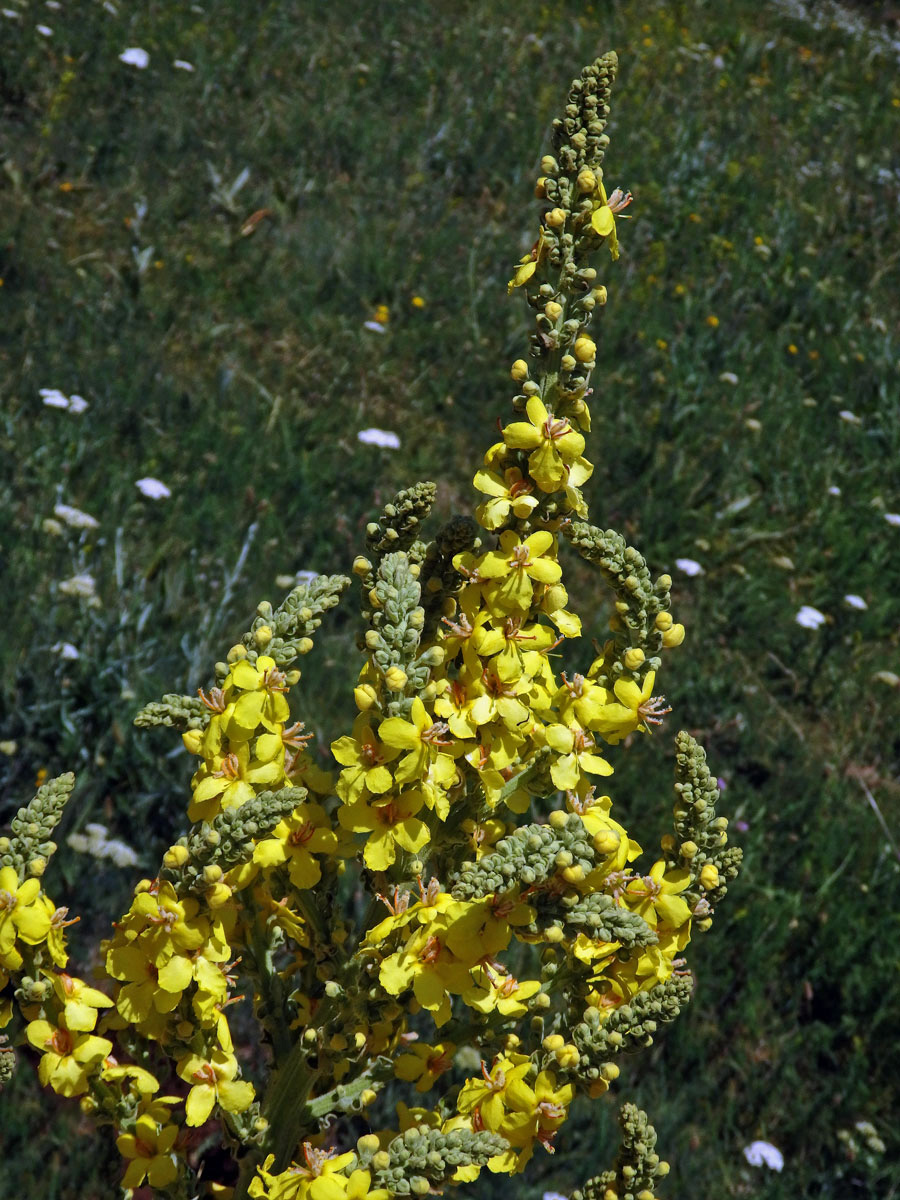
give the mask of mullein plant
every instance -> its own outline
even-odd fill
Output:
[[[54,829],[75,781],[66,774],[43,785],[0,842],[0,1025],[13,1027],[0,1050],[0,1080],[11,1073],[17,1044],[33,1048],[41,1081],[113,1131],[125,1163],[121,1185],[183,1200],[199,1195],[277,1200],[383,1200],[470,1185],[483,1171],[516,1175],[537,1151],[550,1153],[577,1095],[599,1099],[619,1076],[621,1056],[647,1045],[691,996],[685,949],[694,930],[705,931],[738,866],[703,751],[687,733],[677,734],[674,828],[648,858],[614,814],[608,782],[621,749],[661,724],[669,710],[656,685],[663,653],[685,637],[670,613],[670,577],[652,578],[643,557],[616,532],[589,525],[582,489],[594,468],[584,455],[595,344],[590,331],[607,297],[593,262],[603,247],[618,256],[616,218],[631,196],[604,188],[602,165],[616,57],[607,53],[575,79],[536,187],[542,214],[537,238],[510,281],[535,314],[528,356],[512,364],[513,413],[475,475],[476,519],[456,517],[426,540],[422,531],[436,492],[429,482],[402,491],[367,528],[365,552],[354,561],[364,624],[353,725],[330,746],[335,767],[324,771],[288,699],[322,618],[350,585],[349,577],[320,577],[294,588],[277,610],[265,603],[198,696],[169,695],[141,710],[137,725],[174,727],[197,762],[187,812],[191,827],[165,854],[157,877],[138,882],[130,909],[114,925],[91,984],[70,972],[65,930],[73,919],[41,887]],[[610,637],[584,671],[556,672],[556,647],[582,632],[568,601],[559,551],[563,541],[595,568],[611,595]],[[620,1158],[575,1194],[584,1200],[651,1199],[666,1171],[645,1113],[626,1103]],[[218,1136],[235,1160],[229,1177],[214,1183],[197,1147]],[[265,1049],[241,1054],[228,1015],[241,999]]]

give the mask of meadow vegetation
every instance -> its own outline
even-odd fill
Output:
[[[133,713],[163,692],[196,689],[263,595],[278,602],[298,573],[347,571],[375,511],[402,485],[435,478],[440,516],[472,507],[471,468],[504,408],[524,315],[505,295],[513,265],[534,241],[536,147],[579,65],[611,47],[621,59],[606,180],[635,192],[598,337],[591,516],[638,543],[654,571],[670,570],[687,643],[668,660],[670,699],[719,772],[746,864],[716,925],[694,957],[696,996],[682,1019],[626,1071],[629,1095],[649,1110],[672,1168],[671,1196],[893,1197],[900,1188],[897,1070],[900,716],[900,424],[897,305],[900,85],[883,45],[836,23],[807,24],[794,8],[733,0],[699,3],[323,5],[43,5],[7,0],[0,21],[0,314],[0,429],[4,636],[0,642],[2,822],[30,795],[36,778],[74,768],[80,784],[59,841],[98,822],[138,854],[137,869],[65,848],[54,858],[51,890],[84,914],[71,939],[76,959],[127,905],[136,869],[150,870],[180,822],[190,761],[165,735],[132,729]],[[119,1168],[115,1147],[80,1137],[77,1112],[58,1110],[23,1069],[0,1099],[0,1195],[31,1191],[52,1200],[107,1194]],[[305,666],[299,707],[323,754],[347,724],[356,619],[351,605],[333,612]],[[572,1188],[613,1152],[612,1106],[598,1103],[572,1119],[565,1153],[536,1160],[522,1196]],[[616,792],[640,827],[666,829],[673,746],[666,730],[623,763]],[[779,1146],[784,1171],[749,1166],[741,1150],[756,1138]],[[589,577],[573,559],[566,569],[582,615],[590,612]],[[358,440],[369,427],[397,433],[399,450]],[[471,1194],[489,1198],[510,1184],[482,1178]],[[162,480],[170,496],[145,495],[137,480]],[[128,47],[147,51],[145,67],[119,58]]]

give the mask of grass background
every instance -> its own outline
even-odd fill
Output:
[[[293,571],[345,571],[377,506],[418,477],[438,480],[440,516],[472,507],[471,474],[509,404],[508,364],[523,351],[527,315],[504,286],[537,225],[532,187],[548,126],[580,66],[608,47],[620,53],[606,178],[636,193],[619,264],[600,264],[611,298],[601,321],[594,404],[592,520],[624,531],[657,570],[671,569],[688,643],[670,658],[666,688],[679,724],[705,741],[747,862],[712,933],[693,947],[696,1001],[652,1050],[626,1063],[618,1091],[648,1108],[673,1169],[669,1196],[892,1197],[900,1190],[897,1077],[900,693],[897,686],[900,531],[884,517],[900,510],[897,298],[900,90],[885,31],[834,7],[727,0],[687,3],[369,3],[41,4],[7,0],[0,21],[0,413],[2,592],[8,633],[0,640],[1,738],[16,750],[0,759],[3,820],[30,796],[38,771],[78,770],[80,785],[59,840],[94,819],[137,847],[147,871],[181,822],[189,767],[174,738],[130,728],[141,702],[202,683],[262,597],[279,600]],[[114,1194],[118,1157],[103,1138],[80,1138],[79,1113],[47,1101],[24,1066],[0,1101],[0,1196],[30,1188],[49,1200]],[[332,616],[306,666],[299,710],[325,746],[350,720],[352,604]],[[54,859],[50,892],[84,915],[78,944],[85,949],[126,901],[135,874],[63,851]],[[579,1109],[553,1157],[537,1157],[518,1194],[570,1189],[612,1157],[611,1105]],[[663,735],[626,758],[613,794],[644,846],[664,832],[670,803],[672,740]],[[100,521],[95,531],[46,532],[55,503],[75,505]],[[757,1137],[776,1143],[786,1158],[782,1174],[747,1166],[741,1148]],[[58,583],[82,571],[95,578],[98,606],[64,595]],[[356,432],[371,425],[400,433],[400,454],[358,443]],[[43,406],[40,387],[86,397],[82,415]],[[593,612],[593,581],[571,562],[572,591],[583,614]],[[142,498],[134,481],[149,474],[172,488],[167,501]],[[887,1146],[870,1151],[853,1126],[870,1120]],[[817,631],[794,622],[803,603],[827,615]],[[118,61],[126,46],[150,53],[143,71]],[[391,312],[383,335],[364,327],[380,303]],[[497,1197],[509,1182],[485,1179],[470,1194]],[[704,565],[695,578],[675,570],[681,556]]]

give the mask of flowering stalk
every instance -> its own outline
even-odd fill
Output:
[[[354,560],[363,624],[355,719],[331,747],[335,770],[320,768],[288,700],[322,618],[351,582],[337,575],[297,586],[277,610],[262,602],[249,630],[216,667],[213,687],[145,706],[136,723],[174,727],[197,762],[187,812],[191,828],[169,848],[155,878],[138,881],[132,903],[102,947],[106,992],[69,973],[64,930],[70,919],[40,888],[52,831],[74,782],[70,775],[45,785],[0,842],[0,1024],[38,1052],[40,1081],[113,1128],[126,1165],[122,1185],[173,1197],[196,1196],[201,1172],[193,1135],[214,1121],[235,1157],[235,1172],[206,1194],[284,1200],[381,1200],[469,1183],[483,1171],[518,1174],[537,1150],[550,1153],[577,1094],[599,1099],[619,1076],[618,1057],[648,1044],[691,996],[683,954],[694,930],[706,930],[738,867],[703,752],[686,732],[678,735],[675,823],[651,862],[615,815],[606,787],[622,748],[659,727],[671,710],[655,687],[664,651],[681,644],[685,631],[670,615],[670,577],[652,578],[644,558],[617,533],[591,526],[582,488],[594,469],[585,456],[596,345],[590,330],[607,297],[592,261],[604,245],[618,258],[617,220],[631,196],[604,188],[602,163],[616,57],[608,53],[575,79],[537,186],[542,215],[537,238],[509,281],[535,313],[529,355],[512,365],[513,413],[476,474],[477,518],[454,518],[427,541],[423,533],[436,490],[427,482],[402,491],[367,530],[365,553]],[[554,649],[582,632],[562,579],[561,538],[592,566],[612,595],[611,635],[584,671],[556,673]],[[617,1166],[585,1184],[583,1197],[651,1196],[664,1172],[646,1116],[627,1104],[622,1111],[623,1146]],[[263,1051],[236,1052],[228,1010],[241,1000],[253,1007]],[[409,1103],[387,1103],[387,1084],[407,1084]],[[0,1046],[0,1082],[11,1074],[10,1049]]]

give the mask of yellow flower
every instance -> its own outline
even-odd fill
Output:
[[[42,1053],[38,1071],[41,1083],[63,1096],[71,1097],[87,1091],[89,1076],[95,1073],[101,1062],[112,1050],[112,1041],[85,1033],[70,1031],[62,1025],[52,1025],[48,1020],[38,1019],[30,1022],[25,1031],[28,1041]]]
[[[538,500],[533,494],[533,486],[522,474],[518,468],[510,467],[505,470],[503,476],[489,469],[479,469],[474,478],[474,487],[491,498],[477,507],[475,511],[476,519],[488,530],[497,529],[509,519],[510,512],[518,519],[526,519],[538,504]]]
[[[232,1054],[216,1047],[208,1060],[197,1054],[188,1054],[179,1061],[176,1069],[180,1077],[192,1085],[185,1102],[187,1124],[193,1126],[203,1125],[217,1103],[224,1110],[230,1112],[243,1112],[252,1102],[255,1092],[250,1082],[234,1080],[238,1069],[237,1061]]]
[[[415,930],[402,948],[384,959],[380,968],[379,977],[381,984],[391,995],[399,996],[411,987],[419,1004],[432,1012],[436,1025],[443,1025],[450,1018],[451,1008],[449,993],[462,994],[471,983],[468,966],[456,958],[446,945],[442,936],[446,931],[446,925],[439,921]]]
[[[315,803],[302,803],[284,820],[277,825],[269,836],[257,843],[252,859],[266,870],[287,862],[290,879],[297,889],[312,888],[321,880],[321,869],[313,854],[335,854],[339,845],[325,810]]]
[[[516,287],[524,285],[534,274],[542,258],[547,247],[545,240],[545,230],[541,228],[539,236],[532,249],[529,253],[521,258],[520,264],[516,269],[513,277],[508,284],[508,294]]]
[[[580,459],[585,447],[584,437],[573,428],[567,419],[551,416],[540,397],[534,396],[527,401],[526,410],[529,422],[515,422],[505,427],[502,432],[504,441],[511,448],[529,451],[528,468],[531,476],[544,492],[553,492],[565,486],[570,465]]]
[[[560,564],[551,556],[555,549],[553,535],[547,530],[538,530],[521,542],[515,531],[507,530],[500,535],[500,548],[482,555],[477,567],[479,579],[487,581],[489,586],[484,588],[485,599],[492,612],[501,617],[517,613],[527,613],[532,603],[533,583],[552,584],[562,578]]]
[[[648,671],[641,686],[629,679],[620,679],[613,685],[617,702],[605,704],[591,717],[590,728],[597,731],[611,744],[616,744],[629,734],[637,730],[648,733],[650,724],[662,724],[662,717],[672,710],[665,707],[665,697],[652,697],[655,680],[655,671]]]
[[[51,979],[57,997],[63,1005],[65,1027],[71,1031],[86,1032],[93,1030],[96,1024],[98,1009],[111,1007],[113,1002],[103,993],[85,984],[83,980],[64,973],[55,976],[45,970],[44,974]]]
[[[420,789],[408,789],[398,794],[393,793],[387,798],[342,806],[338,811],[338,819],[343,827],[354,832],[369,832],[364,851],[365,864],[372,870],[383,871],[395,861],[398,845],[411,853],[417,853],[429,840],[428,827],[415,816],[426,801]]]
[[[429,1090],[440,1076],[450,1068],[457,1047],[451,1042],[441,1042],[434,1045],[416,1042],[410,1045],[405,1053],[401,1054],[395,1059],[394,1066],[396,1077],[407,1082],[415,1082],[417,1092],[423,1093]]]
[[[398,758],[399,749],[381,744],[371,728],[366,714],[360,714],[354,722],[352,736],[344,736],[331,744],[331,749],[336,759],[345,769],[341,772],[336,789],[339,797],[347,804],[355,803],[362,795],[364,790],[376,795],[389,791],[393,784],[393,778],[390,771],[384,764]]]
[[[459,752],[452,738],[448,738],[449,728],[444,721],[433,721],[420,698],[416,697],[412,703],[409,721],[399,717],[390,717],[380,724],[378,732],[381,741],[390,747],[408,752],[400,763],[395,775],[396,783],[401,784],[423,777],[431,766],[435,772],[435,782],[443,786],[448,785],[456,779],[456,769],[452,756],[442,753],[443,748],[450,747],[450,753]]]
[[[50,930],[51,920],[45,906],[39,902],[40,882],[35,878],[30,878],[20,884],[16,870],[10,866],[0,867],[0,965],[14,970],[21,967],[23,960],[15,945],[17,937],[27,944],[36,945],[45,939]]]
[[[164,1188],[174,1181],[178,1173],[177,1160],[172,1150],[179,1130],[174,1124],[160,1124],[147,1112],[137,1118],[134,1132],[121,1134],[115,1141],[122,1156],[130,1160],[122,1181],[122,1188],[136,1188],[141,1186],[145,1179],[151,1188]]]
[[[632,202],[632,193],[624,193],[620,188],[616,188],[608,199],[601,179],[598,183],[594,202],[597,206],[592,213],[591,222],[592,227],[599,236],[608,238],[611,256],[614,261],[619,257],[619,253],[615,219],[615,214],[620,212]]]
[[[540,653],[549,648],[556,639],[554,633],[547,625],[536,623],[526,624],[523,616],[509,616],[496,625],[481,624],[474,630],[473,643],[478,655],[484,658],[493,658],[491,666],[500,679],[508,681],[519,679],[525,672],[532,676],[531,664],[538,665]]]
[[[636,876],[627,885],[622,898],[629,908],[640,916],[655,929],[659,918],[673,930],[680,930],[690,919],[691,914],[687,904],[679,894],[689,886],[691,879],[690,872],[682,868],[666,871],[665,860],[657,860],[648,876]]]
[[[552,724],[546,730],[546,742],[559,756],[551,766],[551,777],[555,786],[565,791],[575,789],[584,773],[607,776],[613,773],[613,768],[607,761],[595,753],[596,744],[589,734],[579,728],[573,728],[560,724]]]
[[[256,795],[257,786],[274,788],[285,785],[284,768],[284,747],[280,738],[276,736],[260,747],[263,738],[257,739],[257,757],[252,759],[249,741],[238,742],[226,755],[217,757],[195,774],[192,799],[188,809],[188,815],[192,821],[210,820],[224,809],[239,806]]]

